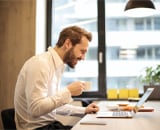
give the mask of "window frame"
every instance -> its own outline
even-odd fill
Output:
[[[78,100],[84,98],[94,99],[101,99],[106,98],[106,62],[105,45],[105,1],[103,0],[97,0],[97,5],[98,15],[97,19],[98,37],[98,57],[97,55],[98,59],[97,58],[98,62],[98,91],[90,91],[84,92],[79,96],[73,97],[73,98]],[[51,38],[52,28],[52,1],[54,0],[48,0],[47,3],[47,28],[46,45],[46,50],[50,45],[51,47],[51,42],[52,36]]]

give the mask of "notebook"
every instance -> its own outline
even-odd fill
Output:
[[[112,111],[98,112],[96,116],[98,118],[114,118],[112,117],[117,118],[124,118],[128,117],[126,118],[131,118],[137,113],[140,108],[145,102],[153,91],[155,89],[153,88],[148,88],[141,98],[140,99],[136,104],[131,111],[119,111],[121,110],[117,111]]]

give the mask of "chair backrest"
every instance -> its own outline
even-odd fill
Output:
[[[16,130],[16,126],[14,118],[15,114],[15,112],[14,108],[8,108],[10,109],[5,109],[1,111],[1,116],[4,129],[5,130]]]

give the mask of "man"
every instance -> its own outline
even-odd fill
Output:
[[[36,56],[31,57],[23,66],[19,74],[16,85],[15,92],[14,102],[15,108],[15,116],[16,126],[18,130],[21,129],[35,129],[39,130],[46,129],[69,129],[72,127],[64,126],[54,118],[56,114],[65,114],[70,115],[79,114],[94,113],[100,110],[96,104],[92,103],[86,107],[75,106],[67,104],[72,101],[72,96],[77,96],[81,94],[85,88],[85,82],[77,81],[70,84],[63,89],[59,89],[61,77],[64,70],[64,65],[66,64],[72,68],[74,68],[79,61],[84,59],[86,54],[88,50],[89,44],[92,38],[91,33],[77,26],[71,26],[67,27],[61,31],[58,41],[54,48],[50,47],[49,46],[48,51]]]

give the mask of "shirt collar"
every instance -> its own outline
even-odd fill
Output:
[[[64,68],[65,67],[64,63],[58,54],[52,47],[48,47],[48,51],[51,53],[53,60],[55,64],[55,67],[57,68],[61,67]]]

